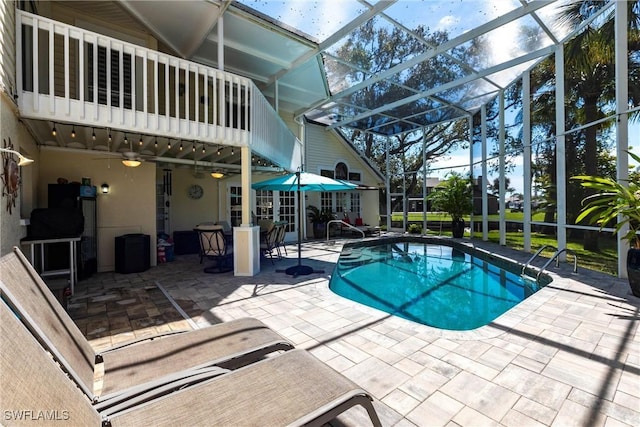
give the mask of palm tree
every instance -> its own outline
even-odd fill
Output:
[[[602,107],[608,105],[615,101],[615,77],[614,20],[612,16],[606,16],[602,25],[592,24],[565,45],[565,85],[573,101],[570,105],[575,105],[570,115],[581,123],[592,123],[605,116]],[[629,2],[628,36],[629,40],[629,78],[630,96],[637,102],[640,98],[640,66],[637,53],[640,48],[640,1]],[[605,126],[613,126],[614,122],[609,121],[590,126],[584,130],[583,134],[572,136],[573,147],[577,146],[579,142],[583,142],[581,153],[584,175],[598,175],[599,169],[598,161],[599,155],[598,132],[603,130]],[[562,23],[577,25],[610,4],[600,1],[576,1],[563,6],[559,20]],[[598,237],[596,232],[585,232],[584,250],[598,251]],[[593,195],[594,189],[587,188],[586,196]],[[579,207],[568,212],[577,213]],[[565,93],[556,96],[567,96]]]

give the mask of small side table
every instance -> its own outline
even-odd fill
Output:
[[[41,277],[47,277],[68,274],[69,278],[71,295],[73,296],[77,279],[76,250],[77,252],[76,243],[80,241],[82,237],[78,236],[78,237],[55,238],[49,239],[38,239],[26,238],[21,240],[21,244],[30,246],[30,258],[31,264],[37,269]],[[69,243],[69,269],[49,270],[45,270],[45,252],[44,247],[46,244],[57,243],[63,243],[65,242]],[[40,269],[36,264],[35,251],[38,244],[40,247]]]

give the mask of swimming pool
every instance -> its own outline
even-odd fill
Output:
[[[345,245],[330,281],[329,286],[332,291],[341,296],[400,317],[433,327],[450,330],[470,330],[486,325],[540,289],[542,285],[519,276],[519,264],[494,257],[490,253],[446,239],[402,237]],[[546,275],[542,283],[548,283],[551,279]]]

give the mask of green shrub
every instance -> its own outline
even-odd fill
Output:
[[[418,224],[413,223],[408,226],[408,230],[407,231],[411,234],[421,234],[422,232],[422,226]]]

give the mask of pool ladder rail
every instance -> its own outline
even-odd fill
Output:
[[[555,260],[557,269],[559,266],[559,256],[564,253],[572,254],[574,259],[574,264],[573,273],[576,274],[577,272],[577,254],[572,250],[567,248],[563,248],[559,250],[555,247],[551,245],[544,245],[531,257],[523,267],[521,273],[522,276],[525,276],[527,267],[532,263],[534,259],[538,257],[545,249],[550,248],[556,250],[552,257],[539,269],[537,273],[535,278],[538,283],[539,279],[544,270]]]

